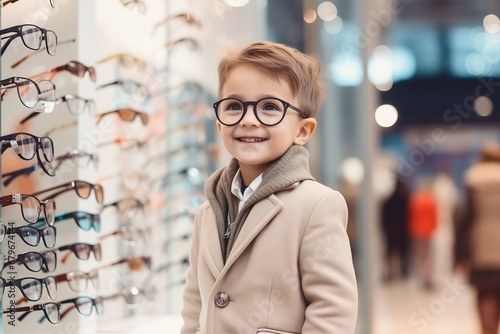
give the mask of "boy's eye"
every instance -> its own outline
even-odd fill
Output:
[[[239,103],[232,103],[228,105],[227,106],[226,110],[242,110],[243,108],[241,104]]]

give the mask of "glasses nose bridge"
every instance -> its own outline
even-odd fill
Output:
[[[257,115],[257,105],[259,101],[246,101],[244,102],[243,103],[244,107],[244,111],[242,117],[240,121],[241,122],[245,119],[246,119],[248,114],[249,114],[253,115],[255,122],[259,123],[260,125],[260,122]],[[249,106],[253,106],[253,108],[252,112],[249,112]]]

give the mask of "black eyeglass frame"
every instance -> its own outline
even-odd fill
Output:
[[[0,30],[0,36],[9,33],[16,33],[9,36],[3,37],[1,39],[9,39],[2,45],[1,52],[1,56],[5,52],[8,46],[12,41],[18,37],[20,37],[25,47],[31,50],[39,50],[42,46],[44,39],[47,52],[50,55],[55,55],[57,47],[57,35],[54,31],[45,29],[33,24],[22,24]],[[23,28],[28,27],[26,26],[30,26],[41,31],[41,39],[38,47],[34,48],[30,46],[25,42],[22,32]],[[49,44],[47,36],[48,33],[53,33],[55,39],[54,50],[49,50]]]
[[[222,124],[228,126],[233,126],[239,123],[245,116],[248,109],[248,105],[252,105],[254,114],[257,120],[262,124],[266,126],[274,126],[282,122],[286,115],[289,107],[299,113],[303,118],[309,118],[306,114],[298,108],[291,104],[281,99],[274,97],[266,97],[255,101],[242,101],[236,98],[225,98],[215,102],[213,106],[217,120]],[[284,110],[281,118],[275,123],[271,124],[267,124],[262,121],[259,117],[257,110],[257,104],[264,100],[275,100],[281,102],[283,105]],[[235,100],[239,102],[243,105],[243,111],[239,120],[231,124],[222,122],[219,114],[219,107],[221,103],[228,100]]]

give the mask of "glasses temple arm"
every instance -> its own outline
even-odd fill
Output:
[[[38,164],[36,164],[36,165],[15,171],[7,173],[2,173],[2,178],[7,177],[5,181],[4,180],[2,185],[7,186],[15,179],[19,176],[26,174],[28,174],[25,176],[28,176],[34,171],[40,168]]]

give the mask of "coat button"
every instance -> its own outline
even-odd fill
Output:
[[[224,292],[220,292],[216,294],[214,299],[216,306],[222,308],[226,307],[229,304],[230,300],[230,299],[229,295]]]

